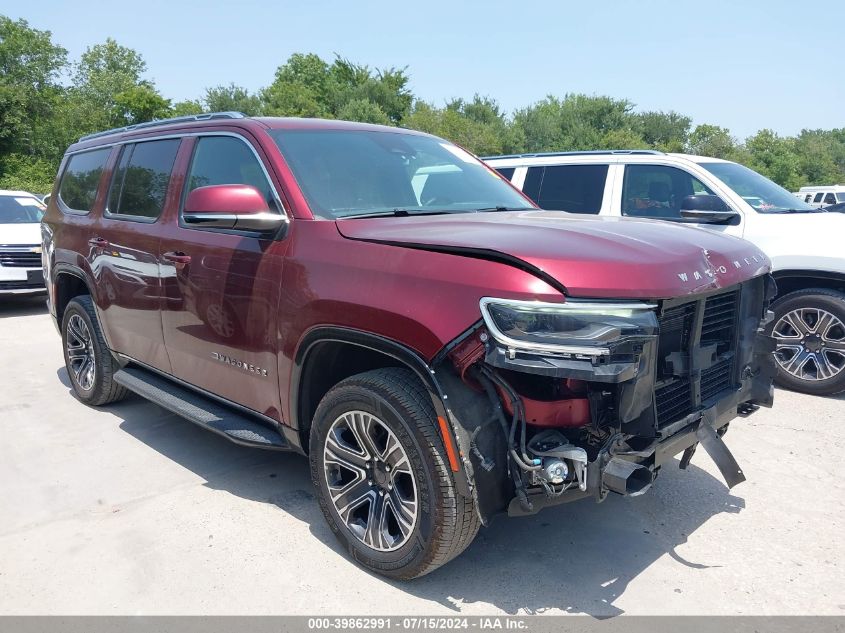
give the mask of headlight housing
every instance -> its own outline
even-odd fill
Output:
[[[587,360],[611,355],[613,347],[621,341],[653,335],[657,326],[655,305],[638,302],[610,302],[569,300],[565,303],[548,303],[536,301],[523,301],[485,297],[480,302],[482,316],[491,335],[497,342],[506,347],[511,358],[516,352],[531,352]]]

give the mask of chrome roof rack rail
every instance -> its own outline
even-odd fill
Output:
[[[218,119],[237,119],[246,118],[246,115],[240,112],[230,111],[220,112],[206,113],[194,115],[188,115],[157,120],[130,125],[90,134],[80,137],[79,142],[114,134],[118,133],[131,131],[178,123],[189,122],[213,120]]]
[[[663,155],[666,153],[656,150],[630,149],[620,149],[616,150],[598,150],[576,151],[550,152],[529,153],[505,155],[489,156],[481,157],[482,160],[501,159],[527,158],[542,157],[572,156],[585,155]]]

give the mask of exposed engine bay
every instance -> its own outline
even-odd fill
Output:
[[[547,506],[591,496],[601,502],[610,492],[633,496],[647,492],[664,463],[681,453],[680,468],[686,468],[699,445],[712,457],[730,488],[745,478],[722,438],[732,418],[749,415],[760,406],[771,406],[774,341],[763,333],[776,285],[768,275],[731,287],[682,298],[639,304],[573,302],[569,311],[517,302],[481,301],[484,319],[447,347],[434,363],[434,372],[445,394],[465,466],[471,474],[482,520],[505,508],[512,515],[529,514]]]

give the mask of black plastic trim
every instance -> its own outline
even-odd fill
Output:
[[[291,426],[300,433],[300,444],[305,444],[301,435],[311,421],[303,420],[301,396],[303,387],[302,373],[310,354],[316,345],[328,342],[334,342],[357,346],[386,355],[396,360],[414,372],[425,386],[437,416],[441,417],[449,423],[453,444],[458,446],[454,423],[445,403],[446,397],[432,370],[422,357],[406,346],[391,339],[367,332],[350,328],[327,326],[313,328],[302,339],[295,355],[291,376],[289,397]],[[472,488],[464,464],[455,474],[457,486],[461,493],[470,496]]]

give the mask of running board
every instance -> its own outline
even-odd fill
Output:
[[[114,380],[129,390],[174,413],[200,426],[225,437],[235,443],[245,446],[275,450],[291,450],[290,445],[281,434],[251,417],[194,390],[176,383],[154,372],[134,366],[128,366],[114,373]]]

